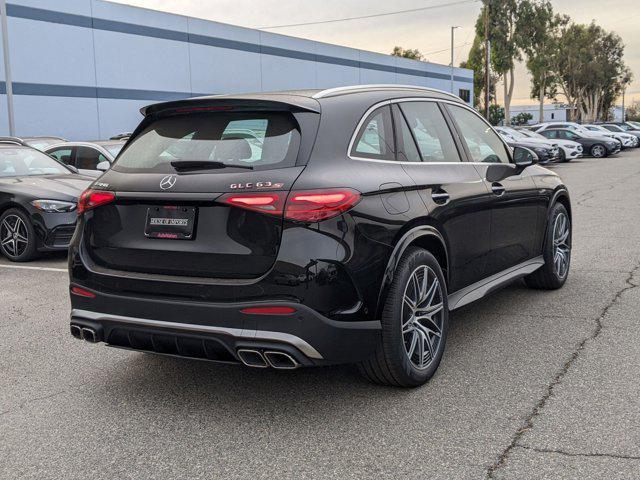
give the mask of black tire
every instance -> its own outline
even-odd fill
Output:
[[[566,153],[565,153],[564,149],[560,148],[560,162],[565,163],[572,161],[570,160],[572,159],[567,159]]]
[[[564,205],[557,203],[550,209],[545,237],[543,255],[545,262],[543,266],[531,274],[525,277],[525,282],[530,288],[548,290],[560,289],[565,283],[569,273],[571,256],[571,243],[572,237],[571,224],[571,220]],[[566,244],[568,247],[566,254],[567,258],[565,267],[558,272],[558,268],[556,262],[556,246],[554,240],[554,234],[556,231],[556,223],[561,215],[565,217],[568,223],[568,235],[566,239]]]
[[[601,144],[594,144],[590,149],[590,155],[594,158],[602,158],[606,156],[607,156],[607,151],[605,146]]]
[[[35,231],[28,215],[20,209],[16,208],[12,208],[5,211],[0,217],[0,251],[10,260],[16,262],[26,262],[34,259],[37,255],[37,241]],[[9,232],[8,228],[15,225],[16,219],[20,219],[22,223],[20,227],[20,236],[24,238],[26,232],[26,243],[20,241],[18,246],[16,246],[17,250],[12,250],[12,245],[17,245],[14,243],[4,243],[8,239]]]
[[[449,316],[446,284],[442,270],[436,258],[426,250],[410,246],[401,258],[387,297],[382,314],[382,331],[380,341],[372,358],[362,362],[358,366],[361,373],[371,382],[386,385],[402,387],[416,387],[424,384],[432,377],[437,369],[443,355],[449,323]],[[427,279],[437,279],[436,290],[441,287],[429,303],[443,304],[436,314],[431,315],[437,319],[427,324],[434,329],[432,333],[437,329],[435,322],[440,324],[440,336],[434,335],[432,341],[428,334],[424,337],[421,329],[415,328],[403,334],[403,322],[408,306],[405,302],[405,295],[409,290],[413,275],[420,271],[427,274]],[[425,360],[425,353],[430,361],[419,369],[414,363],[407,348],[412,352],[422,347],[418,356]],[[424,350],[426,344],[422,342],[425,337],[434,350],[432,355],[430,349]],[[417,347],[411,340],[417,334],[421,347]],[[412,337],[409,343],[406,336]],[[437,346],[432,345],[437,342]]]

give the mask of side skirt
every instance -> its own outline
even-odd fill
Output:
[[[454,310],[468,304],[480,299],[492,292],[515,280],[523,277],[535,271],[544,265],[544,261],[543,256],[539,256],[486,278],[449,295],[448,299],[449,305],[449,310]]]

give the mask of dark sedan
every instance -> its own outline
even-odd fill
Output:
[[[559,159],[559,150],[557,146],[551,146],[553,145],[546,146],[539,143],[505,140],[511,148],[521,147],[527,148],[535,152],[538,158],[538,163],[543,165]]]
[[[581,144],[585,153],[595,158],[600,158],[615,154],[621,150],[621,146],[620,142],[612,138],[595,136],[583,136],[569,129],[563,128],[549,128],[538,133],[552,140],[559,139],[575,141]]]
[[[79,195],[91,182],[91,178],[78,174],[38,150],[26,146],[5,144],[0,146],[0,250],[9,260],[19,262],[32,260],[42,251],[66,250],[74,232],[77,216],[76,208]]]

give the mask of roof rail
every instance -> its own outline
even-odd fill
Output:
[[[313,95],[312,98],[319,99],[338,94],[345,93],[352,91],[371,89],[391,89],[414,90],[418,90],[444,94],[454,98],[457,100],[462,101],[459,97],[449,92],[442,90],[433,88],[418,86],[395,84],[365,84],[361,85],[355,85],[331,88],[323,90]]]

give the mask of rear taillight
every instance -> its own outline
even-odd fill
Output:
[[[286,194],[281,192],[272,192],[268,193],[227,194],[222,196],[218,201],[231,205],[242,208],[274,215],[281,215],[283,211],[283,205]]]
[[[360,193],[351,189],[330,189],[326,190],[298,191],[291,192],[287,200],[285,210],[285,218],[297,221],[314,223],[334,217],[343,213],[355,206],[360,201]]]
[[[285,219],[302,222],[313,223],[328,219],[341,214],[355,206],[359,201],[361,196],[358,191],[346,188],[335,189],[300,191],[293,191],[288,194],[281,192],[234,194],[224,194],[218,201],[233,206],[274,215],[284,215]]]
[[[78,202],[78,212],[79,214],[97,207],[103,205],[113,202],[115,199],[115,195],[113,192],[103,191],[95,191],[91,189],[86,189],[81,195]]]

